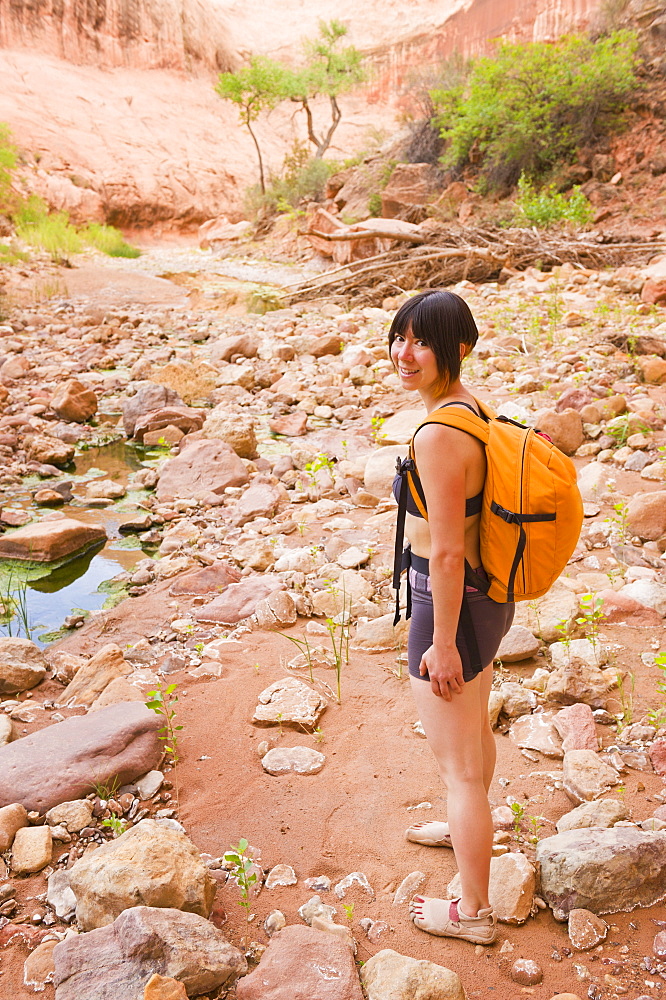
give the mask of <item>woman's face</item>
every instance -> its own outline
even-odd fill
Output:
[[[426,391],[436,389],[442,382],[434,353],[424,342],[414,337],[410,326],[402,335],[396,335],[391,346],[391,359],[400,379],[402,385],[405,389]]]

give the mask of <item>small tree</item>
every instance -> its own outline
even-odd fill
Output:
[[[262,152],[257,138],[252,126],[262,112],[270,111],[282,100],[288,98],[288,71],[279,63],[265,57],[253,57],[249,65],[233,73],[229,72],[221,73],[215,89],[219,96],[232,102],[237,105],[241,122],[248,130],[254,142],[258,158],[261,190],[264,194],[266,189]]]
[[[319,21],[319,38],[304,43],[307,61],[303,69],[293,72],[290,77],[289,86],[291,100],[300,104],[306,115],[308,136],[316,150],[315,159],[321,159],[329,147],[334,133],[340,122],[342,115],[337,99],[340,94],[351,89],[367,78],[360,53],[354,46],[340,47],[340,43],[347,33],[348,27],[337,20]],[[328,128],[316,134],[311,103],[317,96],[328,96],[332,116]]]

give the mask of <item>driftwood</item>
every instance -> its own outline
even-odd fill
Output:
[[[504,272],[524,271],[529,266],[536,266],[545,271],[567,262],[581,268],[598,269],[605,267],[644,266],[656,254],[666,249],[663,243],[644,240],[613,242],[612,238],[589,233],[578,235],[560,231],[539,231],[535,229],[476,229],[459,227],[447,229],[423,232],[425,243],[417,246],[403,245],[363,260],[353,261],[286,288],[284,302],[296,302],[326,295],[338,295],[357,305],[381,305],[383,299],[402,293],[405,289],[443,287],[465,279],[478,282],[496,280]],[[316,234],[328,239],[349,239],[351,234],[345,230],[344,234]]]
[[[304,235],[313,236],[328,241],[346,241],[372,238],[383,239],[388,239],[419,244],[426,242],[426,236],[415,232],[410,234],[397,230],[382,230],[376,229],[358,230],[344,229],[346,230],[331,233],[327,233],[316,230],[308,230]]]

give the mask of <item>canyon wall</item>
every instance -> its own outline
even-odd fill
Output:
[[[75,64],[91,63],[99,67],[161,68],[180,71],[194,71],[199,65],[214,70],[225,70],[233,67],[234,62],[229,49],[229,32],[222,10],[203,0],[0,0],[0,49],[22,49],[47,54]]]
[[[367,0],[362,6],[355,0],[273,0],[251,4],[244,0],[0,0],[0,122],[7,122],[23,155],[27,184],[56,208],[69,211],[77,222],[92,217],[126,227],[189,227],[221,213],[235,220],[244,216],[243,192],[258,176],[253,146],[233,107],[216,96],[213,89],[218,70],[237,67],[253,52],[298,62],[304,37],[315,37],[320,19],[338,18],[349,25],[348,39],[366,54],[373,72],[364,91],[342,97],[343,119],[330,154],[338,160],[368,146],[369,129],[394,130],[396,110],[414,69],[426,67],[458,50],[467,56],[488,50],[493,38],[538,39],[585,27],[602,0]],[[305,139],[304,124],[292,108],[280,108],[256,124],[269,170],[278,171],[295,138]]]

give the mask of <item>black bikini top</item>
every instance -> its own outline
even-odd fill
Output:
[[[483,490],[476,495],[466,499],[465,506],[465,516],[468,517],[481,513],[483,498]],[[406,512],[417,517],[423,518],[422,514],[418,508],[409,490],[407,493]],[[399,501],[401,480],[401,476],[399,472],[393,480],[392,491],[396,501]],[[478,415],[471,405],[460,401],[452,403],[443,404],[442,409],[448,406],[457,405],[464,406],[471,410],[477,417]],[[418,480],[418,476],[416,472],[412,472],[412,476],[414,480]]]

